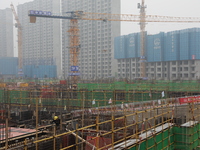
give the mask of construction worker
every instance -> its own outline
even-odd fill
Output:
[[[60,120],[58,116],[54,116],[53,119],[52,123],[55,123],[57,127],[58,126],[60,125]]]

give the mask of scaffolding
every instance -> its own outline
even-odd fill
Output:
[[[7,131],[7,138],[1,140],[0,142],[2,149],[36,149],[40,150],[75,149],[75,150],[82,149],[89,150],[97,149],[101,150],[108,149],[124,149],[139,150],[148,149],[146,150],[161,149],[197,149],[199,145],[199,132],[200,128],[199,123],[199,104],[200,98],[198,90],[198,83],[191,83],[197,88],[193,91],[187,84],[179,83],[146,83],[142,82],[133,84],[128,84],[121,82],[117,82],[110,84],[100,84],[93,83],[80,86],[76,90],[69,87],[64,87],[56,85],[38,85],[35,87],[28,87],[13,89],[11,87],[0,90],[1,111],[6,108],[6,113],[0,113],[6,116],[7,124],[4,118],[4,131]],[[11,135],[14,129],[11,126],[28,133],[16,137]],[[179,87],[182,86],[182,91],[179,90],[175,91],[173,86]],[[60,119],[58,124],[52,119],[56,116]]]

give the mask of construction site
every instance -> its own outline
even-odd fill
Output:
[[[78,83],[78,89],[71,89],[69,85],[56,83],[52,84],[27,86],[23,84],[20,84],[14,88],[14,84],[1,84],[1,123],[1,149],[34,149],[49,150],[64,149],[83,149],[87,150],[100,149],[126,149],[135,150],[151,149],[191,150],[199,148],[200,127],[199,122],[200,117],[199,113],[200,89],[200,83],[197,81],[190,82],[186,81],[177,82],[155,81],[138,81],[134,83],[122,82],[102,83]]]
[[[37,10],[29,10],[27,15],[30,19],[30,23],[36,23],[37,18],[62,19],[69,19],[70,25],[67,34],[69,34],[69,52],[70,70],[69,79],[49,79],[37,80],[31,75],[32,79],[25,79],[23,76],[24,72],[22,49],[22,26],[12,3],[11,8],[15,18],[18,29],[18,79],[5,80],[1,79],[0,84],[0,150],[196,150],[200,149],[200,79],[192,80],[164,80],[148,79],[146,71],[147,67],[146,33],[145,29],[146,23],[151,22],[196,23],[200,23],[200,18],[175,17],[151,15],[146,15],[144,0],[138,6],[141,15],[93,13],[78,11],[67,12],[65,15],[59,15],[52,12]],[[109,78],[111,79],[98,79],[84,80],[80,78],[79,61],[79,54],[81,53],[79,24],[79,20],[91,20],[107,22],[112,21],[126,21],[139,23],[140,27],[140,52],[138,59],[140,72],[140,76],[132,80]],[[161,44],[157,41],[158,46]],[[52,74],[52,78],[56,76]],[[30,69],[26,72],[31,72]]]

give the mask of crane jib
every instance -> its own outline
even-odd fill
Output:
[[[51,12],[47,11],[43,11],[29,10],[29,12],[28,16],[42,17],[49,18],[65,19],[79,19],[77,17],[67,16],[54,15],[53,16]]]

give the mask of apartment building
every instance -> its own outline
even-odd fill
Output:
[[[148,79],[165,80],[195,80],[200,79],[200,60],[183,60],[181,61],[175,61],[155,62],[147,62],[146,65],[146,76]],[[124,59],[118,60],[117,65],[118,63],[118,78],[124,79],[133,80],[140,77],[140,67],[139,58],[133,58],[131,59]]]
[[[114,37],[119,36],[120,34],[120,22],[102,21],[83,20],[79,20],[80,38],[80,45],[79,64],[80,79],[99,79],[113,77],[117,71],[117,62],[114,58]],[[62,0],[62,12],[78,11],[90,12],[103,13],[116,14],[120,14],[120,0]],[[63,59],[62,63],[63,75],[64,78],[69,78],[70,69],[69,40],[69,35],[67,32],[69,29],[69,20],[62,20],[62,53]]]
[[[29,10],[34,10],[49,11],[53,13],[59,13],[60,11],[60,1],[58,0],[35,0],[33,1],[18,5],[17,9],[20,22],[22,26],[22,38],[23,60],[23,65],[56,65],[57,67],[57,77],[61,77],[61,33],[60,22],[62,22],[58,19],[44,18],[37,18],[36,23],[30,23],[28,13]]]
[[[0,57],[14,57],[14,53],[13,38],[13,17],[12,10],[9,8],[5,8],[7,9],[1,9],[0,12],[0,19],[1,17],[0,26]]]

